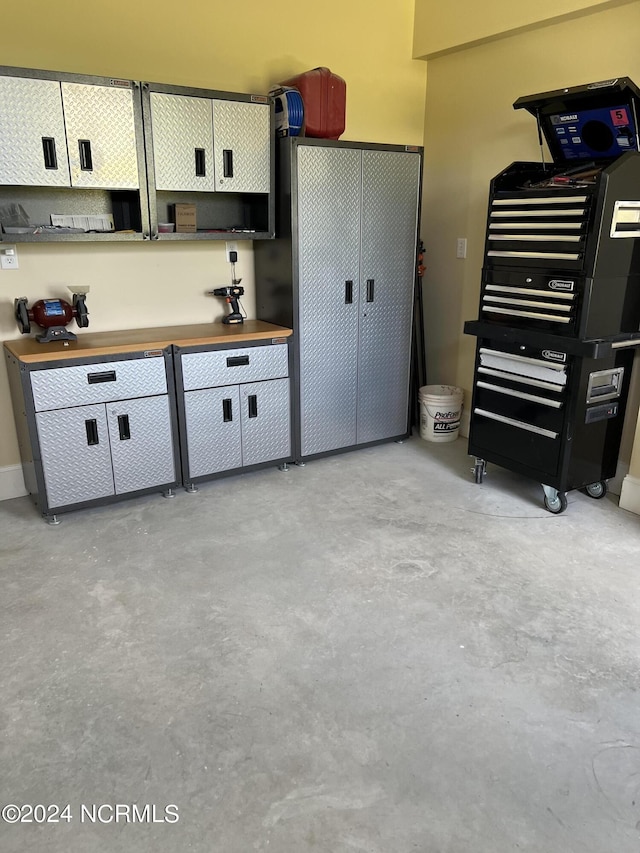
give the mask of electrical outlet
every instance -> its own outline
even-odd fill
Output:
[[[15,246],[2,246],[0,249],[0,268],[2,269],[9,270],[18,269],[19,267],[17,252]]]
[[[237,242],[228,241],[225,243],[226,247],[226,253],[227,261],[231,263],[230,253],[233,252],[238,253],[238,246]]]
[[[456,259],[465,259],[467,256],[467,239],[461,237],[457,238],[456,249]]]

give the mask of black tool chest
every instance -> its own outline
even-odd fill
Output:
[[[475,482],[483,482],[487,460],[542,482],[546,508],[557,514],[567,508],[566,492],[581,487],[594,498],[606,495],[606,480],[615,474],[635,347],[640,344],[640,160],[637,118],[640,92],[627,77],[521,98],[513,106],[529,110],[536,118],[540,135],[544,134],[553,159],[551,163],[514,162],[491,182],[478,320],[466,322],[465,332],[478,337],[471,409],[469,452],[476,457]]]

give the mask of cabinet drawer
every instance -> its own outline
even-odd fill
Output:
[[[287,377],[288,373],[288,348],[286,343],[229,350],[223,350],[182,354],[183,383],[185,391]]]
[[[167,393],[167,384],[164,357],[158,357],[89,364],[33,371],[30,376],[36,412],[117,400],[158,395]]]

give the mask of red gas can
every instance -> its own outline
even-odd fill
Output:
[[[301,94],[304,105],[304,135],[317,138],[338,139],[345,130],[346,99],[346,83],[344,79],[333,73],[327,67],[318,67],[282,82],[282,85],[296,88]]]

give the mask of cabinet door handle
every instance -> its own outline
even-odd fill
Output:
[[[233,421],[232,401],[229,397],[228,399],[222,399],[223,413],[223,422],[229,422]]]
[[[57,170],[58,168],[57,157],[54,137],[42,137],[42,144],[45,169],[52,170]]]
[[[367,279],[366,283],[367,287],[367,293],[366,300],[369,304],[374,301],[374,279]]]
[[[233,150],[229,149],[223,149],[223,173],[224,177],[233,177]]]
[[[127,413],[123,415],[118,415],[118,421],[119,437],[121,441],[131,439],[129,417]]]
[[[258,414],[257,407],[257,395],[249,395],[247,399],[248,401],[248,418],[256,418]]]
[[[353,281],[348,279],[345,283],[345,304],[353,304]]]
[[[80,168],[84,171],[92,171],[93,169],[91,146],[91,141],[87,139],[79,139],[78,141],[80,161]]]
[[[88,384],[96,384],[109,382],[116,381],[116,371],[105,371],[103,372],[93,373],[87,374],[87,378]]]
[[[226,359],[227,367],[242,366],[249,365],[249,355],[242,355],[244,356],[229,357]]]
[[[97,424],[97,419],[85,419],[85,425],[87,441],[87,445],[90,446],[99,445],[99,440]]]
[[[195,173],[196,177],[206,177],[206,171],[205,148],[195,148]]]

